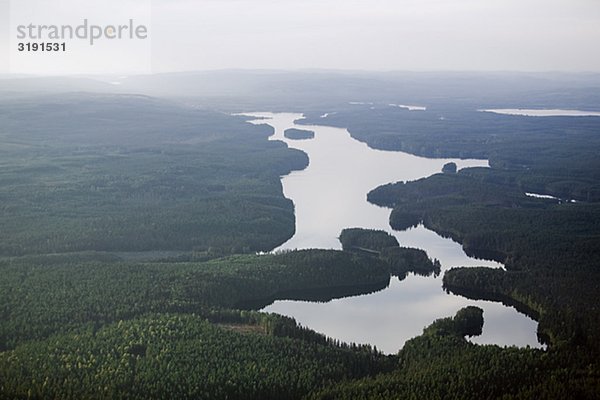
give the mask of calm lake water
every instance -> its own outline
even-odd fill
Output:
[[[489,112],[493,113],[509,115],[532,116],[537,117],[560,116],[600,116],[600,112],[596,111],[569,110],[565,109],[484,109],[478,111],[485,112]]]
[[[468,305],[476,305],[484,310],[484,334],[471,340],[478,343],[540,347],[536,335],[537,323],[514,309],[498,303],[483,301],[473,301],[443,292],[441,278],[445,270],[453,266],[488,266],[502,268],[501,264],[492,261],[476,260],[465,255],[460,245],[420,226],[403,232],[392,231],[388,223],[390,210],[367,203],[366,196],[369,191],[385,183],[418,179],[439,172],[445,163],[452,161],[459,167],[489,166],[486,160],[428,159],[405,153],[375,150],[353,139],[345,129],[322,126],[296,126],[293,121],[302,118],[301,114],[279,113],[251,113],[246,115],[267,118],[252,122],[269,124],[276,129],[271,139],[284,141],[291,147],[302,150],[308,154],[311,163],[307,168],[282,177],[284,192],[295,204],[296,234],[278,249],[300,249],[313,248],[342,249],[337,237],[343,228],[358,227],[386,230],[394,235],[402,246],[424,249],[431,258],[437,258],[442,263],[442,274],[437,277],[423,277],[411,274],[403,281],[393,278],[388,288],[373,294],[343,298],[324,303],[297,301],[277,301],[262,310],[292,316],[300,323],[326,335],[348,342],[369,343],[388,353],[397,352],[405,341],[422,333],[422,329],[438,318],[454,315],[457,310]],[[291,140],[283,137],[283,131],[291,127],[315,131],[315,138],[307,140]]]

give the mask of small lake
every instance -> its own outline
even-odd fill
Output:
[[[514,309],[495,302],[469,300],[443,291],[441,279],[444,271],[453,266],[486,266],[502,268],[501,264],[492,261],[478,260],[466,256],[460,245],[420,226],[403,232],[393,231],[388,224],[390,210],[367,203],[366,194],[377,186],[391,182],[414,180],[439,172],[444,164],[451,161],[459,167],[488,166],[487,160],[430,159],[399,152],[375,150],[352,138],[346,129],[325,126],[295,125],[293,121],[302,118],[302,114],[280,113],[251,113],[247,115],[263,118],[251,122],[268,124],[274,127],[276,133],[269,139],[285,141],[290,147],[302,150],[308,154],[311,163],[305,170],[293,172],[282,178],[284,194],[295,203],[296,234],[277,250],[315,248],[342,249],[337,237],[343,228],[358,227],[384,230],[394,235],[402,246],[424,249],[431,258],[437,258],[442,263],[442,275],[426,277],[411,274],[401,281],[393,277],[389,287],[376,293],[333,300],[325,303],[298,301],[277,301],[262,310],[294,317],[299,323],[327,335],[347,342],[368,343],[387,353],[397,352],[406,340],[421,334],[423,329],[436,319],[454,315],[457,310],[468,305],[476,305],[484,310],[484,321],[483,335],[471,339],[475,343],[540,347],[536,336],[537,323]],[[284,138],[283,131],[291,127],[315,131],[315,139],[293,140]]]
[[[484,112],[488,112],[500,114],[511,115],[528,116],[539,117],[562,116],[600,116],[600,112],[598,111],[566,110],[568,109],[483,109],[477,111]]]

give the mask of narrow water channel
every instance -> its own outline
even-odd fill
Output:
[[[375,150],[352,138],[346,129],[322,126],[295,125],[293,121],[302,118],[302,114],[280,113],[253,113],[247,114],[259,118],[252,123],[265,123],[274,127],[276,133],[269,139],[285,141],[290,147],[302,150],[308,154],[311,163],[305,170],[293,172],[282,178],[284,194],[295,203],[296,234],[277,250],[314,248],[341,249],[337,236],[343,228],[358,227],[384,230],[394,235],[401,245],[425,250],[430,257],[440,260],[443,272],[438,276],[424,277],[412,274],[402,281],[393,277],[388,288],[372,294],[338,299],[325,303],[297,301],[277,301],[262,310],[294,317],[299,323],[327,335],[347,342],[368,343],[387,353],[397,352],[407,340],[418,335],[435,319],[453,315],[459,309],[467,305],[475,305],[484,309],[484,322],[483,335],[471,339],[475,343],[540,347],[536,336],[537,323],[514,309],[495,302],[469,300],[443,291],[441,278],[445,270],[453,266],[486,266],[502,268],[501,264],[492,261],[471,259],[462,250],[460,245],[420,226],[403,232],[393,231],[388,224],[390,210],[367,203],[366,194],[377,186],[391,182],[414,180],[439,172],[444,164],[451,161],[456,163],[459,168],[489,165],[485,160],[429,159],[400,152]],[[292,127],[314,131],[316,137],[306,140],[292,140],[284,137],[283,131]]]

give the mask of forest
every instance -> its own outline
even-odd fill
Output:
[[[309,130],[299,129],[293,128],[289,128],[284,131],[284,136],[289,139],[298,140],[303,140],[310,139],[314,138],[314,132]]]
[[[36,100],[24,99],[4,104],[0,110],[0,152],[3,167],[0,171],[0,197],[3,211],[0,215],[0,256],[88,251],[136,252],[155,251],[209,251],[218,255],[269,250],[286,241],[294,232],[293,204],[283,196],[279,176],[295,169],[303,169],[309,162],[304,153],[288,148],[282,142],[266,141],[273,129],[247,124],[240,118],[229,117],[217,112],[191,109],[171,102],[139,96],[118,96],[94,94],[73,94]]]
[[[598,294],[597,277],[600,258],[600,208],[588,203],[559,203],[552,199],[541,199],[527,196],[515,188],[474,178],[467,169],[454,175],[439,174],[413,182],[390,184],[380,187],[369,193],[369,200],[378,204],[393,206],[389,224],[398,229],[405,229],[408,223],[423,223],[426,227],[460,242],[467,253],[482,258],[494,259],[505,264],[506,271],[479,269],[462,269],[448,272],[444,277],[446,287],[461,294],[477,293],[476,297],[492,299],[494,294],[510,298],[527,306],[540,315],[538,332],[553,338],[552,346],[583,343],[598,350],[597,341],[599,314],[594,306]]]
[[[390,278],[387,264],[369,257],[345,252],[321,250],[306,250],[275,255],[238,255],[201,262],[126,262],[103,253],[91,253],[11,258],[0,262],[3,279],[1,283],[2,316],[3,322],[0,333],[0,349],[11,349],[24,341],[45,338],[55,333],[85,324],[104,324],[149,313],[164,312],[189,312],[201,314],[213,309],[262,308],[276,299],[313,299],[315,290],[337,288],[340,296],[362,293],[386,287]]]
[[[403,280],[410,272],[424,276],[428,276],[434,274],[439,275],[441,267],[439,260],[435,260],[430,259],[426,252],[420,249],[401,247],[396,238],[385,231],[359,228],[345,228],[341,233],[339,237],[343,250],[367,255],[376,256],[387,264],[391,275]]]
[[[491,168],[467,168],[454,173],[454,168],[445,167],[443,172],[414,182],[398,182],[380,186],[368,193],[368,201],[391,209],[390,226],[401,231],[422,224],[427,228],[460,243],[468,255],[503,262],[505,270],[485,268],[454,268],[446,272],[443,279],[445,289],[468,298],[500,301],[538,320],[538,337],[549,346],[546,354],[533,356],[536,363],[546,360],[534,368],[545,371],[544,383],[527,388],[532,377],[511,378],[505,383],[517,386],[513,393],[499,387],[496,391],[473,393],[473,379],[482,378],[486,385],[492,385],[520,362],[515,360],[494,378],[475,372],[469,377],[460,377],[452,384],[434,377],[446,376],[438,371],[420,378],[419,384],[428,381],[427,398],[597,398],[600,366],[598,365],[600,321],[597,302],[600,291],[600,210],[598,192],[600,181],[597,153],[600,149],[600,119],[592,117],[571,118],[561,117],[534,118],[485,113],[439,102],[423,112],[412,112],[376,103],[370,106],[346,105],[314,111],[298,123],[316,123],[347,127],[352,136],[374,148],[389,150],[400,150],[427,157],[489,158]],[[374,379],[361,380],[355,384],[342,384],[316,398],[364,398],[413,397],[417,394],[404,389],[408,383],[406,372],[397,372]],[[482,347],[474,347],[465,352],[474,357],[470,363],[483,362],[492,371],[502,357],[511,357],[510,351],[499,352],[486,362]],[[458,353],[451,353],[446,363],[454,364],[461,372],[471,364],[463,364]],[[468,384],[456,392],[448,388],[459,382]],[[552,195],[556,198],[533,197],[525,193]],[[406,352],[414,344],[408,342],[399,354]],[[427,360],[417,364],[422,369],[428,368]],[[528,356],[526,351],[520,351],[524,361]],[[432,387],[441,387],[436,395]]]
[[[300,96],[257,99],[252,84],[242,98],[160,98],[131,94],[78,92],[55,94],[0,87],[0,373],[0,398],[231,399],[527,399],[600,398],[600,316],[598,308],[600,248],[600,167],[598,163],[600,119],[587,117],[535,119],[478,112],[473,104],[493,100],[448,96],[449,86],[440,86],[440,96],[420,78],[388,76],[349,78],[318,74],[307,88],[341,86],[324,97],[309,93],[301,79],[286,83]],[[291,318],[259,311],[273,301],[286,299],[320,301],[382,290],[393,276],[440,274],[440,264],[420,249],[406,248],[387,232],[348,227],[340,233],[341,251],[316,249],[268,253],[295,234],[294,204],[284,196],[280,176],[308,166],[308,156],[277,141],[266,140],[274,131],[265,125],[252,125],[228,113],[266,105],[308,110],[302,123],[347,127],[354,138],[380,150],[400,150],[427,157],[489,158],[491,167],[457,170],[449,164],[443,172],[414,182],[396,182],[372,189],[368,201],[391,209],[390,228],[401,230],[420,224],[460,243],[469,255],[503,262],[505,269],[455,267],[443,275],[444,290],[467,297],[502,302],[536,319],[544,349],[476,345],[467,338],[480,333],[486,317],[477,307],[467,307],[427,325],[396,354],[386,355],[373,346],[339,342],[302,326]],[[401,87],[418,101],[434,98],[425,111],[415,112],[388,106]],[[178,86],[178,77],[162,76],[155,89],[184,92],[197,78]],[[523,97],[545,103],[555,100],[555,89]],[[382,97],[372,105],[350,105],[359,95]],[[526,192],[553,195],[557,199],[529,197]],[[146,78],[132,78],[128,91]],[[564,96],[575,96],[579,89],[574,88]],[[219,105],[218,109],[190,104]]]
[[[438,103],[424,111],[416,112],[379,103],[369,107],[348,105],[306,113],[306,118],[297,122],[304,124],[319,124],[346,127],[354,138],[376,149],[402,151],[425,157],[443,157],[488,159],[492,170],[488,179],[514,186],[528,192],[549,194],[559,198],[596,202],[600,200],[600,162],[597,156],[597,150],[600,146],[600,137],[597,133],[600,125],[597,117],[550,117],[540,118],[479,112],[474,105],[465,108],[453,103],[442,103]],[[320,118],[323,112],[329,112],[326,118]]]

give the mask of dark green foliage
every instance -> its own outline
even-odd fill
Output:
[[[305,124],[325,124],[347,128],[352,136],[374,148],[386,150],[398,150],[426,157],[445,157],[489,159],[493,174],[499,179],[509,180],[524,191],[550,194],[560,198],[593,201],[600,201],[600,158],[596,156],[600,151],[600,117],[546,117],[542,118],[502,115],[476,111],[482,104],[472,104],[467,107],[457,107],[457,103],[446,103],[428,99],[436,105],[422,112],[414,112],[378,104],[374,108],[348,105],[336,107],[336,112],[325,119],[319,118],[321,112],[315,112],[299,122]]]
[[[463,336],[477,336],[481,334],[484,322],[483,315],[483,310],[480,308],[472,306],[468,306],[458,311],[454,318],[453,322],[454,322],[456,331]]]
[[[424,276],[429,276],[433,274],[436,276],[440,274],[441,265],[438,259],[431,260],[425,251],[418,249],[402,247],[391,247],[383,250],[380,254],[380,258],[386,262],[390,267],[392,274],[402,279],[407,276],[409,272]]]
[[[394,207],[390,221],[399,230],[421,223],[462,243],[469,254],[506,262],[507,271],[484,268],[453,269],[444,276],[445,288],[468,297],[502,301],[540,320],[539,330],[551,345],[549,351],[473,345],[463,338],[481,331],[482,311],[471,307],[434,322],[395,356],[385,357],[368,347],[337,343],[284,317],[236,309],[258,307],[280,298],[321,300],[383,288],[393,274],[439,272],[439,263],[432,262],[422,250],[400,248],[384,235],[362,232],[370,256],[342,252],[304,251],[277,255],[218,257],[271,249],[294,234],[293,204],[283,198],[279,176],[307,165],[306,155],[266,139],[272,129],[243,123],[243,119],[141,96],[73,94],[3,101],[0,114],[0,255],[18,257],[0,259],[0,398],[230,398],[466,399],[597,398],[600,392],[598,288],[600,217],[596,203],[565,204],[567,199],[600,200],[599,118],[528,119],[465,111],[438,100],[425,112],[410,112],[396,108],[369,110],[345,105],[318,122],[350,127],[350,134],[376,148],[400,149],[424,156],[488,157],[493,169],[469,169],[408,184],[388,185],[369,194],[372,201]],[[556,195],[563,201],[528,198],[523,191]],[[392,87],[389,98],[398,98],[398,86]],[[313,89],[305,104],[315,103]],[[358,94],[373,81],[365,79]],[[295,87],[307,90],[299,80]],[[46,255],[51,252],[82,252]]]
[[[164,101],[138,96],[109,96],[80,94],[13,102],[3,105],[0,115],[0,154],[2,161],[0,172],[0,226],[0,255],[16,255],[94,250],[99,251],[208,251],[224,254],[269,250],[286,241],[294,232],[293,203],[283,197],[279,177],[294,169],[302,169],[309,163],[305,154],[288,148],[282,143],[265,140],[272,130],[263,126],[255,126],[221,113],[186,108]]]
[[[577,274],[557,280],[555,276],[537,272],[525,272],[505,271],[486,268],[456,268],[447,271],[444,277],[444,287],[451,292],[470,298],[499,301],[533,317],[538,321],[538,337],[557,351],[571,352],[575,348],[583,348],[595,355],[598,351],[598,322],[595,308],[588,305],[595,303],[594,296],[598,295],[593,282],[586,282],[585,277]]]
[[[339,239],[344,250],[349,251],[358,250],[362,250],[379,253],[384,249],[388,247],[397,247],[399,245],[395,237],[382,230],[376,230],[357,228],[346,228],[340,234]]]
[[[424,334],[408,341],[398,355],[398,368],[392,372],[362,379],[337,383],[307,398],[314,399],[367,399],[371,400],[398,399],[528,399],[558,399],[569,398],[596,399],[599,388],[597,359],[580,350],[570,353],[545,352],[537,349],[502,348],[491,345],[479,346],[466,341],[463,337],[465,333],[480,331],[482,322],[481,310],[475,307],[467,307],[457,312],[456,316],[438,320],[424,330]],[[569,368],[560,367],[567,364]]]
[[[277,299],[293,298],[309,300],[315,297],[313,290],[322,289],[330,296],[341,296],[366,292],[387,287],[389,276],[387,265],[377,259],[338,251],[318,250],[307,250],[276,255],[252,256],[236,256],[199,263],[149,263],[107,262],[103,255],[98,262],[87,256],[81,259],[77,255],[63,256],[61,262],[51,255],[47,264],[40,255],[33,263],[30,257],[0,261],[0,274],[4,277],[0,282],[0,349],[12,348],[22,341],[44,338],[55,332],[73,329],[85,323],[103,324],[134,317],[149,312],[189,312],[202,313],[213,308],[262,307]]]
[[[452,174],[457,172],[457,167],[456,163],[452,162],[450,162],[443,165],[442,172],[445,173],[450,173]]]
[[[449,317],[436,320],[428,327],[424,331],[424,335],[433,336],[454,336],[462,338],[466,336],[476,336],[481,334],[484,322],[483,317],[483,311],[481,308],[473,306],[468,306],[458,311],[454,317]]]
[[[578,203],[558,203],[551,199],[539,199],[526,196],[516,188],[475,178],[467,169],[455,175],[439,174],[418,181],[383,186],[369,193],[369,199],[379,204],[395,206],[390,218],[391,225],[400,228],[395,219],[397,214],[418,213],[426,227],[460,242],[467,253],[478,257],[494,259],[505,263],[507,271],[467,268],[450,272],[444,280],[446,287],[458,293],[471,297],[502,301],[517,306],[539,319],[541,335],[551,339],[552,346],[571,345],[584,345],[599,351],[598,338],[600,315],[595,305],[598,297],[597,283],[600,261],[600,209],[596,204]]]
[[[275,255],[251,256],[234,256],[202,263],[124,263],[109,255],[92,253],[14,258],[0,261],[0,269],[3,279],[0,283],[1,309],[0,398],[28,397],[57,398],[297,398],[330,381],[364,376],[391,370],[390,360],[369,347],[341,344],[305,328],[298,327],[293,320],[275,315],[221,308],[268,298],[286,298],[286,292],[308,300],[314,288],[345,287],[352,294],[371,283],[388,284],[389,276],[386,265],[373,258],[338,251],[306,250]]]
[[[289,139],[298,140],[312,139],[315,136],[314,131],[304,130],[303,129],[289,128],[284,131],[284,136]]]
[[[398,209],[393,209],[391,215],[391,220],[393,219],[394,223],[393,227],[397,230],[406,230],[413,227],[417,227],[422,221],[422,214],[418,212],[405,212]]]
[[[233,398],[256,399],[296,399],[327,382],[360,377],[389,369],[386,358],[365,348],[340,347],[330,343],[320,343],[277,336],[265,332],[240,333],[226,325],[214,325],[195,315],[149,315],[129,321],[122,321],[96,329],[90,327],[79,332],[57,335],[43,341],[24,344],[11,351],[0,353],[0,398],[53,398],[70,399],[93,398],[162,399],[218,399]]]
[[[359,228],[347,228],[342,231],[339,237],[342,246],[345,251],[351,251],[378,257],[388,265],[390,273],[398,278],[403,279],[411,272],[426,276],[433,274],[431,273],[439,274],[441,265],[438,260],[431,260],[425,251],[419,249],[400,247],[396,238],[385,231]]]
[[[397,372],[339,386],[323,393],[322,398],[454,398],[458,399],[503,398],[596,398],[600,392],[597,360],[600,326],[597,306],[600,257],[600,212],[597,203],[571,203],[561,200],[525,197],[524,191],[553,194],[563,199],[597,200],[598,174],[597,159],[590,155],[600,148],[596,133],[599,119],[529,119],[517,117],[508,122],[515,123],[515,128],[501,127],[483,142],[477,139],[471,127],[463,126],[460,131],[433,140],[427,131],[436,125],[403,130],[401,124],[395,130],[402,138],[401,149],[418,154],[470,157],[488,156],[493,169],[471,168],[462,170],[457,174],[440,174],[414,182],[384,185],[369,193],[369,201],[393,208],[389,221],[395,229],[404,229],[422,222],[426,227],[460,242],[468,254],[504,262],[508,271],[486,268],[464,268],[449,270],[444,277],[444,286],[453,292],[470,298],[501,301],[539,320],[538,335],[550,345],[550,353],[544,354],[534,351],[468,345],[449,335],[441,339],[427,334],[408,342],[401,352],[402,366]],[[401,142],[377,142],[375,129],[365,134],[364,140],[375,147],[393,148]],[[427,328],[437,332],[452,332],[456,325],[453,320],[444,319]],[[497,127],[480,125],[482,139]],[[467,324],[465,332],[478,333],[478,324]],[[501,122],[508,120],[501,116],[481,116]],[[407,138],[417,129],[421,129],[422,137]],[[422,140],[429,140],[428,146],[410,147]],[[421,116],[412,114],[405,117],[410,120]],[[350,131],[357,138],[357,132],[351,126]]]
[[[368,195],[368,200],[373,203],[384,206],[407,206],[399,208],[415,212],[419,211],[425,207],[430,208],[479,204],[485,206],[494,206],[538,208],[543,208],[548,205],[557,203],[555,201],[528,197],[522,191],[517,188],[489,182],[475,180],[467,174],[470,169],[466,169],[457,174],[450,175],[446,174],[437,174],[412,182],[387,184],[372,190]],[[411,210],[407,207],[411,204],[415,204]]]
[[[293,204],[283,197],[279,176],[308,165],[307,155],[266,139],[273,131],[221,113],[199,110],[141,96],[113,96],[78,94],[5,102],[0,113],[1,190],[0,253],[0,263],[0,398],[297,398],[330,381],[363,376],[390,369],[388,358],[366,346],[340,344],[282,317],[232,309],[262,305],[279,298],[325,299],[384,288],[389,282],[389,269],[383,261],[345,252],[313,250],[273,255],[241,255],[215,259],[226,254],[269,250],[288,239],[294,232]]]

